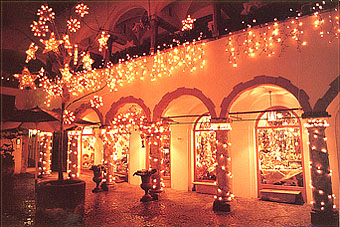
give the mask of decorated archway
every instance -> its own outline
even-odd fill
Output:
[[[233,88],[232,92],[225,98],[223,100],[221,104],[221,110],[220,117],[223,118],[227,116],[233,103],[244,91],[263,85],[271,85],[280,87],[290,92],[298,101],[300,105],[304,112],[311,112],[312,108],[309,102],[309,98],[305,91],[297,87],[288,80],[282,77],[273,77],[262,75],[264,76],[258,76],[251,80],[246,82],[242,82],[235,86]]]
[[[151,112],[149,108],[147,107],[142,99],[139,99],[132,96],[127,96],[129,97],[123,97],[121,98],[117,101],[113,103],[112,104],[110,109],[107,113],[105,117],[105,125],[108,125],[109,123],[117,113],[120,108],[126,104],[131,103],[137,104],[139,106],[143,109],[145,115],[148,120],[151,120]]]
[[[155,107],[153,113],[153,119],[155,120],[160,119],[165,109],[166,109],[170,102],[184,95],[193,96],[197,98],[204,104],[212,118],[216,118],[217,117],[215,109],[215,106],[211,99],[210,99],[203,94],[203,92],[198,89],[194,88],[186,88],[182,87],[172,92],[170,92],[164,95],[161,100]]]

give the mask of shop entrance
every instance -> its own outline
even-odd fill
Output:
[[[300,191],[304,201],[306,201],[305,182],[301,133],[301,124],[296,114],[292,111],[281,107],[276,108],[272,108],[260,115],[257,120],[256,125],[257,168],[259,197],[271,200],[276,200],[280,201],[283,197],[291,197],[292,203]]]

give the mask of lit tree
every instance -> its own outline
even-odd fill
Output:
[[[50,106],[52,100],[56,98],[61,98],[61,116],[60,131],[64,132],[64,124],[71,124],[75,119],[74,113],[67,108],[72,104],[101,90],[107,86],[105,78],[106,71],[91,68],[94,61],[91,57],[87,47],[82,48],[77,44],[73,44],[72,35],[80,29],[85,16],[89,13],[89,7],[82,2],[74,7],[74,12],[66,22],[66,26],[64,31],[58,29],[55,20],[55,14],[52,9],[46,4],[42,5],[37,11],[38,19],[31,24],[31,30],[36,38],[33,41],[26,52],[27,56],[26,63],[37,58],[36,53],[40,54],[48,59],[48,61],[51,65],[50,70],[41,69],[38,74],[31,74],[26,66],[21,74],[15,74],[14,77],[20,80],[20,89],[31,88],[36,90],[35,80],[39,79],[39,84],[46,93],[46,98],[45,105]],[[106,31],[102,31],[98,37],[99,51],[105,51],[107,48],[106,43],[109,37]],[[63,134],[62,132],[59,160],[59,170],[58,179],[63,181],[63,151]],[[101,106],[101,97],[96,96],[91,103],[96,109]]]
[[[41,57],[45,57],[48,67],[43,68],[37,73],[31,73],[27,67],[23,70],[22,74],[15,74],[14,77],[20,80],[20,89],[30,88],[36,89],[35,81],[39,78],[39,84],[46,93],[46,98],[45,105],[50,106],[52,100],[57,98],[61,100],[61,119],[60,130],[63,131],[65,124],[72,123],[75,118],[74,113],[69,110],[70,105],[104,89],[108,87],[110,91],[117,91],[119,87],[131,82],[136,79],[144,80],[147,75],[153,81],[160,77],[172,75],[177,70],[188,71],[192,72],[205,66],[204,54],[204,42],[199,44],[194,40],[192,44],[186,42],[182,44],[177,40],[173,40],[173,44],[168,47],[172,50],[163,53],[159,50],[150,57],[142,56],[132,58],[128,57],[127,61],[121,60],[115,65],[108,61],[102,68],[93,69],[92,67],[94,62],[89,51],[89,47],[98,46],[99,51],[103,56],[107,56],[108,48],[107,43],[110,37],[109,31],[101,28],[97,33],[94,40],[86,46],[82,46],[76,42],[76,38],[74,34],[81,29],[84,22],[84,18],[89,12],[89,7],[83,3],[75,5],[72,15],[65,23],[65,29],[63,30],[57,28],[55,20],[55,14],[52,9],[45,3],[37,12],[38,19],[32,23],[31,29],[35,37],[26,52],[27,54],[26,63]],[[102,99],[99,97],[94,97],[91,103],[92,107],[99,108],[102,104]],[[161,123],[156,123],[155,127],[149,126],[157,131],[161,127]],[[62,170],[59,173],[59,179],[63,179]],[[63,166],[61,157],[62,151],[60,157],[61,161],[60,166]],[[197,39],[200,42],[201,36]],[[153,160],[159,160],[157,157]]]

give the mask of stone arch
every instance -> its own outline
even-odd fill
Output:
[[[91,104],[89,103],[84,103],[76,109],[74,113],[75,113],[75,116],[77,116],[81,118],[83,114],[84,114],[86,110],[91,109],[96,113],[100,121],[101,125],[105,124],[104,123],[104,120],[103,115],[97,108],[91,107]]]
[[[205,105],[209,112],[212,118],[216,118],[217,116],[215,109],[215,105],[213,104],[212,100],[206,97],[203,93],[203,92],[195,88],[188,88],[182,87],[175,90],[176,91],[169,92],[163,96],[161,100],[155,107],[153,113],[153,120],[159,120],[161,117],[164,110],[166,109],[170,102],[184,95],[190,95],[195,97],[202,101],[203,104]]]
[[[109,124],[109,120],[113,118],[117,113],[120,107],[121,107],[126,104],[130,103],[134,103],[140,106],[143,110],[146,116],[149,121],[151,120],[151,112],[149,108],[147,107],[142,99],[138,99],[132,96],[127,96],[129,97],[124,97],[120,98],[117,102],[112,103],[110,110],[107,113],[105,117],[105,124],[107,125]]]
[[[300,89],[294,85],[289,80],[282,77],[273,77],[262,75],[263,76],[258,76],[251,80],[244,83],[240,83],[235,86],[232,91],[228,96],[224,98],[221,104],[221,109],[220,118],[226,118],[229,111],[233,102],[246,90],[253,88],[260,85],[275,85],[285,89],[295,96],[299,103],[305,113],[312,110],[311,106],[309,102],[309,97],[303,89]]]
[[[322,98],[318,99],[313,109],[313,112],[317,113],[326,112],[327,109],[331,102],[333,101],[340,91],[340,74],[336,79],[331,82],[330,87],[327,91],[323,96]]]

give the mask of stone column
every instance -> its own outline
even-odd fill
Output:
[[[149,154],[149,169],[156,169],[157,171],[156,173],[152,175],[153,185],[152,191],[160,191],[162,187],[161,186],[161,176],[160,178],[161,164],[160,146],[161,140],[160,142],[160,137],[159,135],[155,135],[153,134],[148,138],[149,142],[150,153]]]
[[[232,187],[231,182],[232,175],[231,168],[231,154],[229,138],[230,125],[226,121],[217,123],[215,124],[220,124],[229,125],[228,127],[218,127],[216,133],[217,152],[216,153],[217,162],[218,164],[216,168],[217,180],[217,187],[218,185],[217,193],[213,206],[213,210],[217,211],[221,211],[230,212],[230,202],[234,196],[231,192]]]
[[[68,178],[75,178],[79,177],[79,165],[78,167],[79,159],[78,161],[79,153],[77,153],[82,151],[77,148],[79,148],[79,144],[81,137],[80,132],[78,131],[68,132],[68,161],[67,159],[68,164],[68,168],[67,172],[68,174]]]
[[[318,119],[309,120],[304,126],[308,129],[309,141],[310,160],[311,178],[311,183],[313,198],[313,208],[311,214],[311,221],[313,225],[326,224],[333,225],[338,223],[338,214],[335,209],[334,202],[334,196],[332,192],[331,172],[329,162],[329,155],[327,147],[327,139],[325,135],[325,130],[328,125],[327,120]]]

